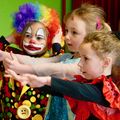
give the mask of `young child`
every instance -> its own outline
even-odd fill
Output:
[[[62,32],[60,24],[60,19],[58,13],[53,9],[41,4],[26,3],[20,6],[18,11],[17,12],[13,14],[13,31],[14,31],[10,36],[6,37],[6,41],[7,40],[6,42],[4,36],[0,37],[0,43],[2,43],[7,44],[8,42],[17,44],[19,46],[23,48],[24,47],[20,46],[21,44],[21,42],[23,38],[23,32],[27,30],[26,24],[30,22],[34,22],[38,21],[42,23],[47,28],[49,35],[48,33],[47,44],[47,52],[44,56],[50,57],[51,56],[58,55],[61,51],[61,49],[63,46]],[[1,45],[0,47],[1,49]]]
[[[17,39],[19,44],[19,47],[23,50],[21,54],[26,54],[30,56],[39,57],[47,57],[45,56],[49,57],[53,54],[49,52],[53,41],[51,40],[61,40],[62,36],[62,32],[60,28],[60,23],[58,15],[54,9],[48,8],[43,5],[37,5],[31,3],[27,3],[19,7],[21,8],[19,10],[19,11],[15,13],[14,20],[14,26],[17,33],[18,31],[20,35],[20,39]],[[0,107],[3,106],[2,111],[0,109],[0,118],[3,119],[3,118],[7,120],[10,119],[25,119],[29,120],[33,119],[43,119],[47,103],[48,97],[48,96],[47,92],[43,92],[41,88],[41,90],[35,89],[25,86],[21,86],[20,83],[12,79],[7,79],[9,78],[4,77],[2,82],[3,82],[0,86],[1,99],[0,102],[1,102]],[[24,111],[24,108],[28,113],[21,114],[23,110]],[[45,18],[45,12],[49,15],[48,18]],[[56,22],[56,24],[52,24],[52,22]],[[44,13],[43,11],[44,8]]]
[[[104,20],[104,11],[101,9],[93,5],[86,4],[82,4],[81,7],[73,11],[65,17],[64,21],[65,23],[65,41],[68,48],[68,49],[72,54],[65,53],[63,56],[58,56],[50,58],[43,58],[35,59],[28,56],[15,55],[17,56],[19,62],[22,63],[20,68],[17,67],[18,64],[12,61],[12,64],[9,64],[9,67],[15,71],[19,73],[20,73],[21,69],[23,70],[23,73],[28,73],[29,70],[31,70],[30,72],[35,74],[38,75],[42,75],[46,74],[48,75],[57,74],[57,73],[62,76],[63,76],[63,72],[66,76],[68,75],[70,76],[75,74],[79,71],[77,66],[76,63],[78,63],[79,59],[78,50],[79,46],[82,42],[84,39],[84,38],[88,33],[96,31],[106,31],[106,32],[111,30]],[[3,58],[0,59],[4,59],[7,55],[7,57],[10,57],[9,54],[1,51],[1,54],[3,54]],[[74,64],[67,65],[63,63],[63,62],[67,63],[67,61]],[[26,66],[25,68],[25,64],[30,64],[30,66]],[[35,62],[35,64],[32,63],[33,59]],[[24,70],[22,66],[22,64],[24,66]],[[38,64],[41,66],[40,68],[38,65]],[[11,63],[10,61],[7,63]],[[61,62],[62,61],[62,63],[58,63]],[[45,64],[42,63],[45,62]],[[46,71],[47,69],[47,73]],[[1,56],[2,58],[2,55]]]
[[[83,4],[77,9],[73,11],[65,17],[64,21],[65,23],[65,38],[66,44],[68,48],[73,54],[64,54],[64,55],[60,57],[60,56],[55,57],[46,59],[42,58],[38,59],[31,58],[27,56],[22,56],[16,55],[20,63],[25,63],[22,65],[18,63],[14,60],[7,60],[7,62],[8,68],[9,68],[15,71],[20,74],[21,73],[34,73],[38,75],[55,75],[58,77],[62,78],[64,77],[68,79],[72,79],[74,74],[80,74],[79,68],[77,65],[77,64],[80,59],[78,54],[78,50],[79,46],[82,42],[86,34],[87,34],[94,31],[110,31],[110,28],[107,26],[105,21],[104,20],[104,11],[101,9],[93,5],[85,4]],[[68,119],[66,112],[65,114],[66,109],[64,99],[54,96],[56,97],[52,98],[52,102],[57,101],[52,109],[55,110],[55,106],[57,110],[57,111],[52,112],[51,113],[51,119],[61,120],[61,118]],[[30,61],[36,61],[34,62],[35,64],[33,65],[31,64],[32,62]],[[26,67],[25,68],[25,64],[30,64],[32,65],[26,65]],[[54,63],[47,63],[49,62],[56,62]],[[43,63],[43,62],[48,62],[44,64]],[[49,112],[53,110],[49,110],[48,110]],[[50,117],[45,118],[47,119],[48,118],[49,119]],[[59,108],[58,110],[57,108],[58,106]],[[58,112],[59,109],[60,111],[60,112]],[[61,103],[59,102],[60,100],[61,102]],[[50,116],[49,113],[48,116]],[[61,114],[58,113],[60,113],[61,112]]]
[[[68,101],[70,105],[72,110],[75,114],[75,120],[80,120],[80,119],[84,120],[89,119],[111,120],[120,119],[120,92],[119,87],[116,83],[120,81],[114,81],[113,77],[111,76],[112,72],[112,69],[114,65],[119,62],[120,58],[120,42],[116,37],[116,36],[110,33],[99,32],[95,32],[87,35],[84,40],[81,44],[79,49],[80,53],[81,59],[78,65],[81,72],[81,75],[76,76],[76,77],[75,81],[66,81],[61,79],[48,76],[46,77],[41,77],[29,74],[23,75],[17,75],[14,71],[10,70],[8,71],[10,75],[11,75],[24,84],[28,84],[33,87],[40,87],[45,85],[50,86],[52,92],[63,94]]]

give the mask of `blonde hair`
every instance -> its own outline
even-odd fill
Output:
[[[118,38],[113,34],[110,32],[107,33],[103,32],[92,32],[94,33],[90,33],[83,39],[85,40],[81,43],[80,47],[81,46],[87,43],[90,43],[93,50],[95,50],[96,54],[102,59],[107,55],[109,55],[109,53],[112,57],[113,61],[112,66],[112,70],[111,74],[113,79],[114,84],[115,83],[119,90],[120,90],[120,42]]]
[[[112,54],[115,58],[119,57],[120,53],[120,42],[114,34],[111,34],[111,32],[105,33],[107,32],[92,32],[94,33],[89,33],[84,39],[84,40],[81,44],[80,46],[86,44],[86,43],[90,43],[93,50],[95,50],[97,55],[102,58],[104,58],[105,55]]]
[[[64,22],[65,24],[67,20],[70,19],[71,19],[75,16],[76,16],[78,17],[86,23],[86,29],[87,33],[93,32],[97,30],[100,31],[111,31],[111,29],[109,25],[105,22],[105,13],[102,8],[99,7],[91,4],[85,4],[87,3],[83,4],[78,8],[74,10],[68,14],[64,17]]]

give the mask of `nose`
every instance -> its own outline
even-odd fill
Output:
[[[65,40],[69,40],[70,38],[70,36],[67,32],[65,35]]]
[[[30,39],[29,43],[31,44],[35,44],[35,40],[31,39]]]
[[[84,65],[82,65],[82,61],[81,59],[78,63],[78,65],[80,68]]]
[[[78,63],[79,68],[81,65],[80,60]]]

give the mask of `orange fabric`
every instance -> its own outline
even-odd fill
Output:
[[[75,120],[87,120],[85,119],[89,118],[90,114],[91,113],[100,120],[114,120],[118,119],[119,120],[120,118],[120,92],[114,83],[113,83],[111,78],[108,78],[104,76],[100,76],[102,77],[97,78],[99,79],[93,80],[94,81],[90,84],[95,84],[99,82],[103,82],[103,93],[105,97],[106,100],[110,103],[110,107],[105,107],[101,105],[96,104],[98,103],[83,101],[77,100],[69,97],[65,97],[68,101],[73,112],[76,116],[75,115]],[[82,79],[82,78],[77,76],[77,77],[76,81],[80,82]]]
[[[109,101],[110,105],[112,108],[116,108],[120,110],[120,92],[118,88],[116,86],[112,81],[112,79],[105,79],[103,82],[104,86],[103,89],[103,93],[107,101]]]

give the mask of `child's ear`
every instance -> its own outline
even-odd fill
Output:
[[[112,59],[109,57],[105,57],[104,60],[103,66],[106,67],[110,65],[111,63],[112,65]]]

